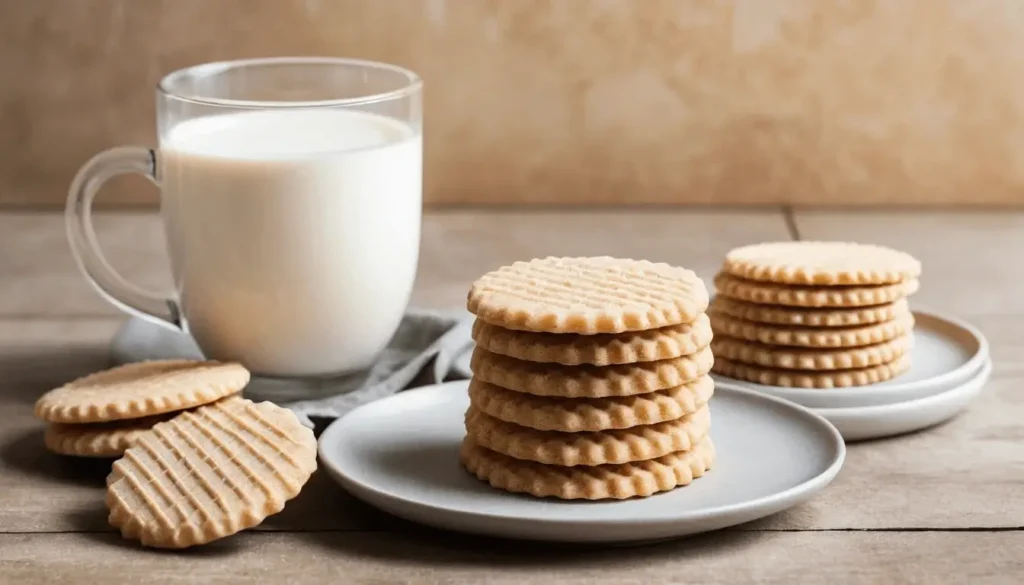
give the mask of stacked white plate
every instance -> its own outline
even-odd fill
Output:
[[[916,323],[914,328],[915,342],[911,355],[912,363],[910,370],[894,379],[869,386],[829,389],[809,389],[768,386],[715,375],[716,388],[747,389],[793,402],[810,409],[830,421],[848,441],[887,437],[928,428],[952,418],[964,410],[982,390],[991,375],[992,367],[988,343],[976,328],[957,319],[930,312],[914,311]]]

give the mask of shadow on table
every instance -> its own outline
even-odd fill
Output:
[[[43,426],[41,422],[38,428],[30,429],[2,438],[3,444],[0,444],[0,458],[5,469],[11,469],[23,474],[61,483],[102,488],[105,484],[105,479],[110,471],[113,459],[103,459],[81,458],[58,455],[45,450],[43,440]]]

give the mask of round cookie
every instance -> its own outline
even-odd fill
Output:
[[[693,382],[663,390],[638,395],[600,398],[565,398],[538,396],[509,390],[475,379],[469,382],[469,395],[472,406],[497,419],[533,429],[568,432],[595,431],[628,428],[678,419],[703,407],[714,393],[714,382],[710,376],[705,375]]]
[[[895,339],[869,346],[850,348],[824,349],[808,349],[771,346],[725,337],[716,337],[711,346],[717,360],[721,359],[764,367],[783,369],[804,370],[839,370],[870,367],[889,363],[908,353],[913,346],[913,336],[905,335]]]
[[[734,379],[743,380],[763,385],[812,389],[827,389],[869,385],[892,379],[909,370],[911,363],[908,355],[904,355],[891,362],[865,368],[829,371],[786,370],[741,363],[723,358],[717,358],[713,371],[717,374]]]
[[[846,242],[822,241],[787,241],[757,244],[734,249],[727,254],[723,268],[724,272],[747,280],[797,285],[868,285],[891,284],[917,279],[921,273],[921,263],[910,255],[884,246]]]
[[[570,433],[532,429],[496,419],[472,407],[466,412],[465,423],[468,436],[478,445],[517,459],[570,467],[581,465],[588,466],[624,463],[653,459],[670,453],[689,450],[706,435],[711,423],[709,410],[707,406],[676,420],[622,429],[593,432]]]
[[[151,430],[154,425],[175,416],[177,412],[162,415],[137,419],[129,419],[104,423],[76,424],[50,423],[44,433],[44,443],[47,449],[58,454],[81,457],[109,458],[121,456],[141,435]]]
[[[542,333],[509,330],[477,320],[473,325],[472,336],[477,345],[490,352],[526,361],[570,365],[590,364],[599,366],[654,361],[674,358],[695,353],[710,343],[712,336],[712,328],[707,315],[701,314],[694,322],[641,331],[626,332],[617,334],[599,334],[589,335]]]
[[[109,522],[126,538],[138,540],[144,545],[161,548],[185,548],[219,539],[259,524],[267,517],[282,510],[286,502],[296,496],[316,468],[316,441],[311,430],[302,425],[292,412],[268,402],[257,403],[238,397],[232,397],[179,415],[159,424],[138,439],[114,465],[108,478],[106,502],[109,509]]]
[[[892,320],[899,317],[911,314],[907,299],[903,298],[891,303],[871,306],[847,308],[815,309],[757,304],[732,299],[717,294],[709,306],[709,313],[723,314],[746,321],[769,324],[812,327],[846,327],[878,323]]]
[[[756,304],[777,305],[814,308],[829,307],[847,308],[872,306],[895,302],[916,292],[919,286],[919,280],[910,280],[895,284],[854,286],[796,286],[749,281],[724,273],[720,273],[713,279],[718,293],[725,297]]]
[[[509,265],[486,274],[473,283],[467,299],[467,309],[482,321],[506,329],[554,333],[595,334],[645,330],[692,322],[707,308],[709,297],[704,282],[692,271],[662,263],[606,257],[574,258],[548,257]]]
[[[250,373],[240,364],[208,361],[174,360],[155,360],[124,365],[83,377],[48,392],[39,398],[35,405],[35,416],[45,421],[55,423],[90,423],[139,418],[177,411],[209,403],[239,392],[249,381]]]
[[[460,461],[470,473],[495,488],[516,493],[524,493],[539,497],[594,500],[644,497],[690,484],[711,469],[715,458],[715,450],[710,438],[706,437],[690,451],[673,453],[654,459],[632,463],[595,466],[562,467],[515,459],[479,446],[468,437],[461,444]]]
[[[492,353],[476,346],[471,357],[470,368],[475,378],[510,390],[543,396],[557,396],[567,398],[594,398],[642,394],[674,387],[696,380],[710,371],[714,359],[710,347],[706,347],[697,353],[676,358],[651,362],[610,366],[568,366],[528,362]]]
[[[857,347],[875,344],[894,339],[912,331],[914,324],[913,315],[907,314],[890,321],[862,326],[835,328],[818,328],[764,324],[741,320],[722,314],[712,314],[711,320],[715,335],[745,340],[770,345],[821,348]]]

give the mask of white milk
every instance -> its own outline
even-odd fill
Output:
[[[422,197],[422,142],[420,133],[399,121],[360,112],[336,110],[285,110],[242,113],[195,119],[176,126],[162,141],[160,173],[162,200],[174,277],[190,332],[209,358],[240,361],[255,373],[273,376],[310,376],[343,373],[369,365],[395,332],[409,299],[417,267]]]

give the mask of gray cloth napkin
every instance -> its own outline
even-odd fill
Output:
[[[465,311],[437,311],[421,309],[409,309],[389,345],[369,370],[335,378],[301,381],[254,378],[246,389],[246,395],[255,399],[268,399],[294,411],[306,426],[314,427],[311,417],[336,418],[356,407],[410,388],[469,376],[464,360],[471,347],[472,316]],[[188,335],[133,317],[116,335],[111,345],[112,359],[117,363],[127,363],[149,359],[185,358],[202,360],[202,355],[195,343]],[[287,397],[297,391],[318,397],[290,402]]]

